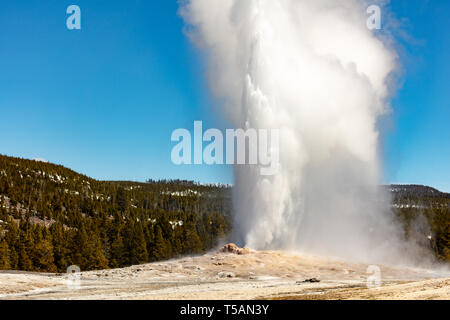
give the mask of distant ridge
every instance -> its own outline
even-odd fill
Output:
[[[450,193],[442,192],[432,187],[428,186],[413,184],[392,184],[384,186],[389,189],[389,191],[396,194],[400,194],[406,197],[427,197],[446,198],[450,199]]]

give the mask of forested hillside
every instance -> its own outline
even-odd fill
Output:
[[[230,189],[224,186],[201,185],[185,181],[150,181],[146,183],[97,181],[58,165],[9,157],[0,156],[0,269],[14,269],[40,271],[65,271],[68,266],[74,264],[84,270],[119,267],[170,258],[178,255],[203,252],[214,247],[219,239],[227,234],[230,228]]]
[[[69,265],[78,265],[83,270],[120,267],[171,258],[179,255],[204,252],[216,246],[231,230],[231,187],[223,185],[202,185],[187,181],[150,181],[146,183],[107,181],[98,181],[58,165],[4,156],[0,156],[0,269],[10,269],[53,272],[65,272]],[[450,261],[450,224],[449,205],[450,195],[428,187],[393,185],[387,187],[392,195],[394,212],[403,223],[406,237],[422,241],[423,245],[431,247],[439,259]]]
[[[403,224],[406,237],[419,242],[424,246],[430,246],[439,260],[450,261],[450,194],[441,192],[433,188],[419,185],[391,185],[387,187],[391,194],[393,211]]]

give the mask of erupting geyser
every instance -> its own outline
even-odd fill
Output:
[[[182,4],[180,11],[186,23],[188,36],[207,53],[211,90],[223,102],[223,111],[237,128],[280,128],[280,171],[275,176],[261,176],[257,166],[236,166],[234,200],[236,215],[234,240],[255,249],[297,249],[361,260],[378,260],[396,256],[399,251],[395,225],[389,217],[387,203],[379,191],[378,136],[376,121],[387,109],[387,99],[389,95],[388,79],[396,67],[396,54],[366,26],[366,2],[353,0],[190,0]]]

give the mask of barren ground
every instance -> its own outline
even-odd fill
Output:
[[[188,257],[118,269],[84,272],[80,273],[80,285],[79,289],[67,286],[67,274],[49,274],[7,271],[0,272],[0,299],[381,299],[443,299],[450,300],[450,275],[426,270],[407,268],[380,266],[382,283],[378,288],[367,288],[367,265],[320,258],[286,252],[270,251],[255,251],[241,255],[215,251],[202,256]],[[303,282],[316,277],[320,282]]]

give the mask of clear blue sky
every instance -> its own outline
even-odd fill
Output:
[[[174,166],[170,160],[170,133],[177,128],[191,128],[194,120],[203,120],[205,127],[225,128],[227,125],[214,110],[204,79],[204,70],[195,51],[182,32],[182,20],[177,16],[177,1],[129,0],[125,1],[63,0],[30,1],[2,0],[0,8],[0,153],[27,158],[43,158],[99,179],[121,179],[143,181],[149,178],[174,178],[191,179],[204,182],[232,182],[232,169],[228,166]],[[450,1],[394,0],[391,6],[395,15],[402,23],[405,33],[397,35],[402,46],[400,53],[404,71],[402,84],[392,103],[394,112],[385,124],[383,148],[385,182],[394,182],[427,184],[450,192],[450,91],[448,78],[450,63],[448,34],[450,30]],[[66,28],[66,8],[71,4],[80,5],[82,13],[82,29],[70,31]]]

